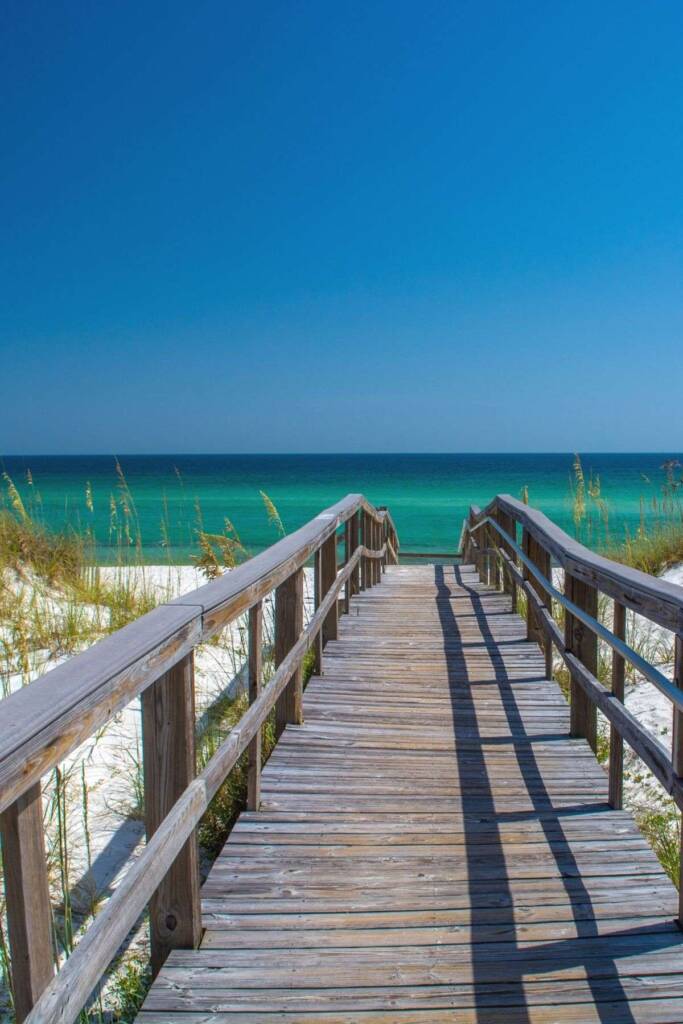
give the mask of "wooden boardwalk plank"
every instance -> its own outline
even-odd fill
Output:
[[[349,615],[340,618],[338,638],[325,647],[325,675],[312,679],[304,695],[304,724],[288,725],[262,775],[262,809],[242,814],[202,890],[204,939],[198,951],[174,951],[155,982],[139,1017],[141,1024],[225,1024],[262,1021],[362,1024],[457,1022],[461,1024],[539,1024],[591,1022],[663,1024],[683,1021],[683,937],[675,924],[677,894],[629,814],[608,808],[607,776],[584,741],[569,738],[569,710],[556,683],[546,678],[542,651],[526,639],[526,623],[510,610],[510,597],[486,588],[468,566],[390,566],[381,585],[354,597]]]

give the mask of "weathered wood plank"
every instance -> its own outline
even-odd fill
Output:
[[[565,648],[581,662],[592,676],[597,676],[598,643],[596,635],[567,610],[565,616]],[[597,715],[596,706],[574,678],[571,682],[571,735],[585,738],[595,752],[597,746]],[[594,618],[598,616],[598,600],[596,588],[567,573],[565,573],[565,595],[575,604]]]
[[[303,630],[303,570],[299,569],[295,572],[277,588],[275,596],[275,661],[276,667],[282,664],[285,658],[299,638]],[[279,737],[288,723],[300,723],[303,719],[302,701],[303,689],[301,666],[298,666],[277,702],[275,727],[276,737]]]
[[[323,598],[336,580],[338,568],[337,561],[337,553],[336,538],[333,534],[322,546],[320,550],[321,594]],[[336,601],[324,621],[322,632],[322,643],[324,648],[328,641],[337,639],[338,631],[338,604]]]
[[[610,726],[609,781],[609,803],[616,809],[621,809],[623,801],[623,739],[613,723]],[[625,660],[618,652],[612,651],[612,664],[611,683],[613,696],[619,701],[624,702],[625,686]],[[623,604],[615,600],[613,608],[613,619],[612,630],[618,638],[624,640],[626,633],[626,610]]]
[[[248,633],[248,691],[249,702],[252,706],[260,695],[262,674],[263,618],[262,603],[259,602],[250,609]],[[261,795],[262,728],[259,728],[248,747],[247,809],[251,811],[257,811],[260,805]]]
[[[148,842],[195,777],[194,658],[190,653],[143,693],[142,704],[145,823]],[[196,948],[201,936],[198,846],[196,836],[193,832],[158,886],[150,903],[150,930],[152,970],[158,972],[172,948]]]
[[[0,816],[7,920],[12,959],[12,982],[15,1014],[18,1024],[22,1022],[52,978],[54,971],[54,956],[52,940],[52,923],[44,840],[41,789],[40,784],[35,784]]]

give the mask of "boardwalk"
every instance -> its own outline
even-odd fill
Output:
[[[171,952],[138,1017],[140,1024],[227,1024],[231,1022],[437,1022],[509,1024],[564,1022],[683,1022],[683,937],[674,923],[678,896],[628,814],[607,807],[607,777],[584,741],[569,739],[569,710],[556,682],[546,681],[540,648],[526,640],[526,624],[510,610],[510,597],[482,585],[470,567],[389,566],[381,585],[354,598],[350,614],[340,620],[339,639],[326,645],[324,677],[312,679],[304,695],[304,725],[287,727],[263,774],[262,809],[242,815],[202,890],[204,935],[200,949]]]

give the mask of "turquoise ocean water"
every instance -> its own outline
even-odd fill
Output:
[[[355,455],[151,455],[121,456],[119,460],[132,495],[147,562],[186,561],[195,547],[199,505],[205,530],[221,532],[225,516],[232,521],[249,552],[259,551],[278,538],[268,520],[259,491],[265,490],[276,505],[288,533],[349,492],[362,491],[372,502],[390,507],[404,548],[426,551],[452,551],[456,547],[462,520],[471,502],[483,506],[499,491],[519,497],[527,486],[530,502],[573,533],[570,485],[573,458],[571,454],[477,455],[473,454]],[[121,493],[113,456],[11,456],[0,460],[0,465],[11,476],[23,497],[52,528],[92,528],[98,540],[100,560],[111,561],[115,554],[110,528],[112,495],[121,511]],[[662,490],[664,460],[683,457],[674,453],[653,454],[583,454],[584,472],[600,476],[601,494],[607,500],[611,533],[616,537],[638,526],[641,498],[648,504]],[[169,545],[162,544],[162,521],[168,524]],[[86,499],[86,484],[92,491],[92,511]]]

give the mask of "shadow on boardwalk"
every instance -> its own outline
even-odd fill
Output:
[[[485,757],[486,738],[480,734],[462,635],[452,604],[453,593],[446,580],[445,566],[435,566],[436,598],[449,676],[456,756],[461,782],[476,776],[479,785],[474,793],[463,783],[462,802],[471,909],[471,957],[477,1019],[485,1024],[493,1003],[489,985],[491,962],[485,946],[490,931],[489,894],[495,889],[500,922],[516,935],[513,887],[508,872],[499,823],[534,817],[542,827],[548,850],[553,853],[568,899],[575,910],[574,921],[578,938],[597,938],[599,933],[590,898],[569,843],[564,836],[561,819],[568,814],[566,807],[556,814],[536,758],[532,739],[528,736],[501,651],[476,588],[467,583],[459,566],[446,567],[458,588],[465,590],[491,662],[510,734],[509,739],[533,809],[532,813],[501,813],[496,803]],[[523,976],[584,965],[600,1021],[624,1024],[634,1020],[614,960],[609,959],[609,938],[604,939],[607,964],[601,961],[600,980],[591,978],[591,961],[583,962],[576,939],[567,939],[534,948],[533,958],[525,963],[524,948],[515,943],[514,953],[506,961],[506,1002],[527,1010]],[[481,841],[470,829],[483,818],[490,819],[491,837],[487,848],[486,869],[491,882],[486,895],[474,880],[480,873]],[[663,933],[663,945],[671,945],[671,937]],[[585,804],[573,813],[586,813]],[[534,735],[534,741],[553,739]],[[634,934],[628,928],[619,934]]]

